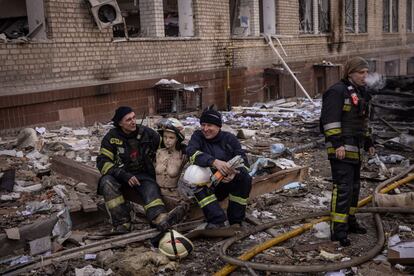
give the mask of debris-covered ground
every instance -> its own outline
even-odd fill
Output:
[[[219,258],[218,252],[224,238],[201,238],[192,240],[196,248],[188,257],[178,262],[172,262],[152,248],[148,239],[137,238],[132,233],[128,243],[105,242],[114,236],[103,237],[96,234],[111,228],[104,217],[103,200],[89,184],[80,182],[55,172],[50,158],[54,156],[62,156],[94,168],[101,138],[112,125],[97,123],[92,127],[78,128],[62,127],[58,129],[26,129],[15,135],[1,138],[0,143],[1,197],[0,244],[0,271],[13,273],[12,269],[37,261],[60,252],[65,256],[71,248],[75,257],[68,260],[54,258],[52,264],[26,271],[23,275],[171,275],[211,275],[226,264]],[[238,136],[249,157],[252,173],[257,177],[302,166],[308,167],[308,173],[303,181],[293,181],[272,192],[251,200],[248,206],[249,219],[245,229],[252,229],[255,223],[259,224],[277,219],[297,217],[315,212],[328,210],[332,184],[330,170],[318,124],[320,105],[318,100],[313,106],[309,101],[295,98],[246,107],[234,107],[231,112],[223,112],[224,122],[223,130],[232,132]],[[254,262],[291,265],[330,264],[362,256],[377,243],[376,230],[372,214],[364,213],[357,215],[362,225],[369,230],[365,236],[350,234],[352,245],[342,249],[338,243],[329,241],[329,225],[325,222],[318,223],[312,230],[265,250],[253,258]],[[363,162],[360,199],[372,195],[377,185],[382,181],[399,173],[413,162],[413,143],[410,139],[414,123],[407,122],[407,129],[399,128],[409,138],[392,142],[387,140],[402,136],[377,119],[374,129],[381,144],[377,144],[378,156]],[[414,243],[414,215],[386,214],[382,216],[386,237],[386,244],[382,253],[373,260],[357,267],[329,273],[320,273],[315,275],[394,275],[414,273],[413,266],[390,263],[387,249],[391,242],[403,244]],[[239,256],[250,248],[272,238],[271,234],[282,234],[301,225],[302,222],[274,227],[270,231],[253,234],[229,249],[231,256]],[[134,233],[152,233],[145,219],[139,215],[133,215]],[[186,117],[181,119],[185,126],[185,133],[187,140],[198,126],[198,120],[194,117]],[[78,252],[76,248],[101,241],[101,249],[94,253]],[[393,192],[401,194],[413,191],[413,184],[407,184]],[[245,267],[232,273],[236,275],[252,274]],[[154,128],[157,118],[149,118],[143,122]],[[413,255],[413,247],[409,247],[407,254]],[[134,205],[136,212],[140,212],[140,207]],[[256,270],[258,275],[268,275]]]

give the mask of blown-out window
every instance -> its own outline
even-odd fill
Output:
[[[413,13],[414,6],[413,4],[413,0],[407,0],[406,15],[406,28],[407,32],[414,32],[414,28]]]
[[[299,0],[299,29],[300,33],[306,34],[319,33],[326,33],[330,32],[330,0]],[[317,8],[316,12],[313,11]]]
[[[276,0],[259,0],[260,18],[261,18],[260,23],[260,33],[271,34],[275,34],[276,32]]]
[[[398,0],[383,0],[383,31],[386,32],[398,32]]]
[[[367,33],[367,0],[345,0],[345,28],[346,32],[351,33]]]
[[[27,38],[34,39],[47,39],[46,30],[44,8],[43,0],[0,0],[0,33],[4,33],[7,39],[17,39],[21,38],[27,40]]]

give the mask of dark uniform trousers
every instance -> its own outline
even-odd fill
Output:
[[[331,235],[335,235],[336,238],[341,239],[346,238],[349,226],[357,224],[355,216],[355,213],[357,209],[360,187],[360,163],[349,163],[334,159],[330,161],[333,180],[334,185],[332,193],[331,210],[331,217],[332,221],[331,226]]]
[[[232,181],[227,183],[220,183],[215,187],[208,188],[207,186],[199,187],[194,193],[195,197],[206,218],[207,222],[217,224],[225,222],[226,216],[222,208],[220,207],[219,202],[228,197],[229,198],[229,202],[227,210],[227,217],[230,224],[241,223],[245,217],[247,202],[251,189],[252,179],[245,168],[240,168],[238,173]]]
[[[102,194],[104,198],[108,212],[109,212],[112,224],[115,226],[130,222],[130,208],[123,196],[121,187],[124,185],[129,185],[128,183],[124,183],[115,179],[112,175],[106,175],[101,178],[98,190],[99,194]],[[137,191],[137,193],[143,202],[147,218],[151,221],[155,219],[160,213],[167,213],[164,203],[161,199],[159,188],[155,180],[148,176],[139,175],[137,177],[140,182],[140,186],[134,186],[133,189]]]

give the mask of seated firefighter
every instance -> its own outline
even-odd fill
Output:
[[[218,201],[223,201],[226,197],[230,198],[227,210],[227,218],[230,225],[241,225],[245,218],[245,214],[247,203],[251,188],[252,180],[246,167],[241,167],[235,170],[229,162],[238,156],[240,156],[245,165],[248,165],[248,160],[239,142],[235,136],[229,132],[221,131],[222,123],[221,114],[211,107],[204,110],[200,118],[201,130],[197,130],[193,133],[186,150],[187,154],[190,159],[190,163],[202,167],[210,167],[214,174],[218,172],[225,178],[216,185],[198,185],[194,190],[194,195],[207,220],[206,229],[212,229],[225,226],[226,216]],[[194,178],[199,177],[194,174]]]
[[[122,191],[126,185],[130,186],[143,202],[145,212],[147,217],[152,225],[160,229],[164,229],[171,224],[171,212],[167,215],[167,210],[161,197],[159,187],[155,180],[155,169],[153,163],[156,152],[160,144],[160,137],[157,132],[145,126],[141,125],[137,126],[135,114],[131,108],[126,106],[121,106],[116,111],[112,119],[115,128],[111,129],[103,138],[99,155],[97,159],[97,166],[102,175],[98,187],[98,193],[103,195],[111,220],[115,232],[127,232],[131,230],[130,215],[130,211],[129,207],[126,203]]]
[[[177,184],[182,172],[183,167],[187,161],[185,153],[185,145],[182,143],[185,138],[182,132],[183,128],[184,128],[180,121],[174,118],[170,118],[166,119],[162,119],[158,124],[158,131],[162,138],[162,143],[164,147],[157,150],[156,155],[155,169],[156,175],[156,180],[160,188],[162,196],[169,196],[179,201],[183,198],[178,191],[178,187]]]

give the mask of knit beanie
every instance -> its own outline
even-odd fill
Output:
[[[344,69],[344,73],[343,78],[348,80],[349,74],[360,71],[360,70],[365,69],[369,69],[369,65],[367,61],[361,57],[356,57],[352,58],[346,62]]]
[[[113,123],[115,126],[119,126],[119,122],[121,121],[124,116],[131,112],[133,112],[132,108],[127,106],[121,106],[117,108],[114,115],[112,119]]]
[[[210,106],[210,107],[203,111],[203,112],[200,118],[200,124],[204,123],[208,123],[213,124],[219,127],[222,127],[222,121],[221,114],[217,111],[213,109],[213,106]]]

